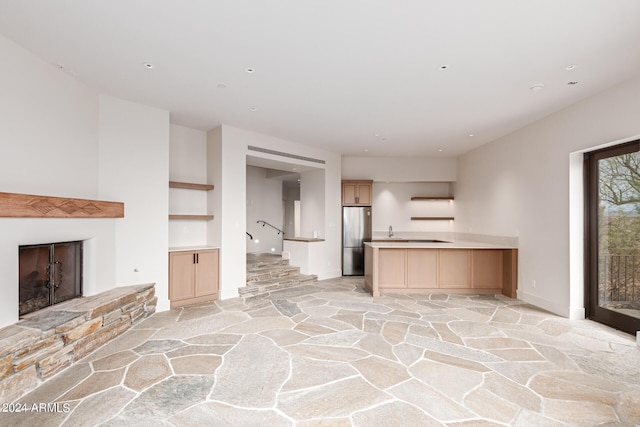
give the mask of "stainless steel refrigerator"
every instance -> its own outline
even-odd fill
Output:
[[[364,242],[371,242],[371,207],[343,207],[343,245],[342,272],[344,276],[359,276],[364,275]]]

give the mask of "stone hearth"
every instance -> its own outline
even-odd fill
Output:
[[[154,313],[157,300],[153,283],[126,287],[119,287],[94,296],[73,299],[39,311],[13,325],[0,329],[0,403],[12,402],[41,383],[127,330],[137,321]]]

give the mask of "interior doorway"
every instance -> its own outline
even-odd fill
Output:
[[[633,334],[640,330],[640,152],[640,139],[631,142],[591,152],[585,154],[585,203],[586,223],[585,290],[587,317],[594,320]]]

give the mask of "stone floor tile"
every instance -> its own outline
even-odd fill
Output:
[[[337,331],[353,330],[357,330],[352,324],[338,320],[328,317],[312,316],[305,320],[306,323],[311,323],[333,329]]]
[[[572,359],[564,353],[556,348],[545,345],[538,344],[534,344],[533,347],[548,361],[556,365],[556,369],[569,370],[579,370],[578,366],[573,359]]]
[[[591,402],[569,401],[545,399],[544,404],[544,415],[549,418],[567,423],[571,425],[597,425],[607,423],[615,423],[619,421],[617,416],[613,408],[604,404]]]
[[[294,330],[286,329],[272,329],[272,330],[261,332],[260,335],[267,337],[273,340],[277,345],[282,346],[286,346],[296,344],[309,338],[309,335]]]
[[[354,367],[346,363],[340,362],[331,362],[315,360],[304,357],[296,356],[292,356],[291,375],[280,391],[286,392],[311,388],[344,379],[357,376],[358,372]]]
[[[385,320],[379,319],[369,319],[365,318],[363,321],[363,330],[364,332],[373,333],[379,334],[381,331],[385,323]]]
[[[418,360],[421,359],[424,353],[424,349],[408,344],[402,344],[393,346],[392,350],[397,359],[406,366],[410,366]]]
[[[373,385],[381,389],[386,389],[405,381],[412,377],[407,372],[406,367],[399,363],[374,356],[352,362],[351,365],[355,367],[365,379]]]
[[[221,330],[222,333],[241,334],[251,334],[273,329],[293,328],[296,324],[288,318],[280,316],[281,317],[268,317],[251,319],[241,323],[233,325]]]
[[[179,375],[170,377],[146,390],[133,400],[129,404],[117,418],[128,422],[128,426],[137,425],[145,421],[152,425],[159,425],[164,420],[196,404],[204,402],[214,382],[213,376],[206,376]],[[119,419],[114,422],[118,425]]]
[[[141,391],[158,382],[168,377],[172,374],[171,368],[165,356],[161,355],[144,356],[132,364],[127,371],[123,384],[133,390],[137,391]]]
[[[441,338],[439,334],[433,327],[429,326],[411,325],[409,328],[408,332],[412,334],[436,339]]]
[[[619,395],[617,404],[615,409],[620,418],[623,422],[636,425],[640,425],[640,389],[633,389]]]
[[[534,426],[555,427],[566,427],[567,424],[545,417],[539,413],[523,409],[518,414],[512,424],[513,427],[530,427]]]
[[[314,322],[313,323],[310,318],[306,320],[297,324],[293,329],[297,331],[311,336],[327,334],[333,333],[337,332],[337,330],[326,326],[320,325]]]
[[[462,345],[454,344],[412,334],[408,334],[406,340],[407,343],[415,345],[428,350],[478,362],[483,363],[502,361],[502,359],[485,351],[469,348]]]
[[[82,361],[91,361],[99,359],[103,357],[108,356],[121,351],[130,350],[144,343],[158,332],[154,330],[133,330],[133,329],[126,332],[92,353],[85,357]]]
[[[381,305],[369,302],[348,301],[340,300],[333,300],[328,303],[329,306],[352,311],[356,311],[373,312],[385,314],[389,313],[393,311],[391,308]]]
[[[485,374],[483,388],[495,395],[515,405],[515,406],[537,412],[541,412],[541,405],[542,401],[539,395],[533,392],[528,388],[510,380],[494,372]]]
[[[224,403],[246,407],[265,408],[273,407],[277,401],[276,393],[288,378],[290,374],[290,357],[288,353],[277,346],[270,339],[256,335],[246,335],[226,356],[216,375],[216,382],[209,396],[209,400],[216,400]]]
[[[158,331],[153,339],[180,339],[184,340],[193,337],[217,332],[225,328],[248,320],[251,317],[246,313],[234,311],[218,313],[215,317],[215,322],[207,321],[207,319],[193,319],[188,321],[180,322],[169,328]]]
[[[489,337],[502,337],[503,333],[497,328],[483,323],[471,321],[459,320],[461,321],[453,321],[448,323],[449,328],[457,335],[463,338],[474,337],[480,337],[484,338]]]
[[[404,342],[409,326],[410,325],[406,323],[392,322],[386,322],[383,327],[382,331],[382,335],[391,345],[395,345]]]
[[[138,323],[131,328],[136,329],[160,329],[172,326],[176,323],[178,316],[156,316],[154,315]]]
[[[441,426],[442,424],[415,407],[404,402],[397,401],[388,403],[355,413],[352,416],[354,426],[359,427],[382,426],[387,425],[391,426],[395,423],[401,420],[402,425],[409,426],[419,426],[423,427],[434,426]]]
[[[501,349],[497,350],[488,350],[488,352],[501,358],[505,360],[512,361],[540,361],[547,360],[539,353],[533,349]]]
[[[215,333],[213,334],[206,334],[192,337],[184,340],[187,344],[204,345],[234,345],[238,343],[243,336],[239,334],[233,334]]]
[[[188,345],[179,340],[150,340],[134,348],[133,351],[140,355],[156,354],[165,353]]]
[[[448,422],[472,418],[474,414],[456,402],[424,383],[415,379],[414,379],[395,386],[386,391],[400,399],[410,403],[418,407],[435,418],[443,422]]]
[[[272,305],[268,305],[268,306],[256,309],[249,310],[245,311],[250,316],[253,318],[266,317],[277,317],[281,314],[276,308],[276,307]]]
[[[189,345],[172,351],[166,352],[165,356],[169,358],[169,359],[191,355],[224,355],[234,347],[234,345]]]
[[[281,394],[277,407],[284,413],[295,420],[308,420],[316,418],[348,416],[354,412],[376,405],[390,399],[390,395],[379,390],[360,378],[350,378],[327,385],[305,390],[286,393]]]
[[[275,426],[293,426],[293,422],[280,414],[273,410],[258,410],[238,408],[215,402],[206,402],[195,406],[170,418],[169,421],[174,425],[178,427],[199,427],[204,426],[227,427],[252,427]]]
[[[89,363],[79,363],[72,366],[53,377],[29,393],[18,400],[22,403],[34,404],[32,403],[45,403],[52,402],[85,379],[91,375],[92,371]]]
[[[286,348],[290,353],[318,360],[323,360],[349,362],[367,357],[369,354],[362,350],[349,347],[341,347],[325,345],[317,345],[297,344]]]
[[[128,365],[139,358],[140,356],[132,351],[128,350],[124,351],[121,351],[94,361],[90,363],[95,371],[101,371],[112,370],[120,368]]]
[[[492,322],[502,323],[513,324],[519,323],[521,317],[520,313],[510,308],[506,307],[498,308],[495,312],[492,317]]]
[[[555,365],[549,362],[506,362],[495,363],[492,362],[484,364],[494,371],[520,384],[525,385],[529,382],[532,377],[541,373],[553,371],[557,369]]]
[[[299,307],[302,309],[309,307],[314,307],[318,306],[325,305],[329,302],[329,300],[322,298],[320,298],[313,296],[313,298],[298,303]]]
[[[438,333],[441,339],[444,341],[455,344],[459,344],[463,345],[464,344],[463,340],[450,329],[448,325],[444,323],[434,322],[432,326]]]
[[[367,334],[357,329],[352,329],[313,337],[311,337],[304,341],[304,344],[317,345],[345,346],[349,347],[354,345],[367,336]]]
[[[459,422],[447,423],[447,427],[504,427],[504,423],[498,423],[482,419],[473,419]]]
[[[491,370],[484,364],[470,360],[432,351],[426,350],[428,351],[423,350],[423,355],[424,359],[456,367],[475,371],[480,372],[487,372]]]
[[[423,359],[409,368],[409,372],[416,378],[457,402],[461,403],[465,395],[483,382],[483,375],[479,372],[427,360]]]
[[[495,337],[486,338],[467,338],[463,341],[467,346],[479,349],[530,349],[532,346],[528,342],[511,338]]]
[[[578,401],[591,402],[608,405],[615,405],[617,399],[615,394],[588,386],[581,384],[581,382],[562,379],[550,373],[535,376],[529,383],[529,387],[541,396],[551,399],[570,401]]]
[[[346,417],[342,417],[340,418],[327,418],[314,420],[302,421],[295,423],[295,427],[353,427],[350,419]]]
[[[331,317],[332,319],[344,322],[353,325],[356,329],[363,330],[364,312],[358,312],[345,310],[341,310],[336,314]]]
[[[588,356],[580,356],[569,354],[572,358],[583,371],[597,376],[615,381],[621,381],[640,386],[640,363],[637,362],[640,360],[640,350],[632,354],[627,354],[599,353],[598,357]]]
[[[364,350],[368,352],[373,355],[379,356],[391,360],[397,360],[396,356],[391,345],[379,335],[369,333],[356,343],[356,347]]]
[[[213,355],[195,355],[191,356],[185,356],[176,358],[169,360],[175,374],[208,375],[214,374],[216,370],[222,363],[222,357]]]
[[[120,384],[124,376],[125,368],[123,368],[112,371],[96,372],[86,378],[76,386],[56,400],[62,402],[80,399],[95,393],[102,391]]]
[[[65,427],[79,427],[91,425],[99,425],[113,417],[119,413],[136,395],[136,393],[123,387],[114,387],[85,399],[76,406],[62,426]]]
[[[493,421],[510,424],[519,412],[520,408],[516,405],[497,396],[484,388],[479,388],[472,391],[464,397],[464,401],[465,406],[476,413],[480,416]]]

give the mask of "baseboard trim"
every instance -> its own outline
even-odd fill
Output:
[[[571,313],[569,307],[563,306],[556,303],[532,294],[526,292],[522,290],[517,290],[517,298],[540,308],[560,316],[569,318]],[[584,319],[584,313],[583,316]]]

